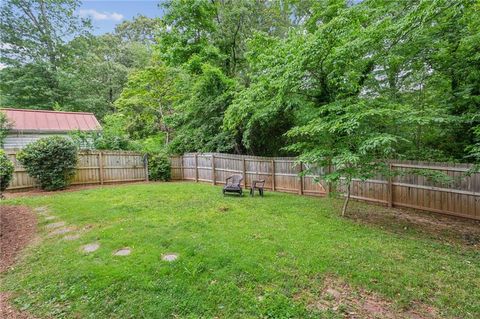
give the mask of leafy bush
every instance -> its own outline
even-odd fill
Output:
[[[69,134],[71,138],[74,142],[78,149],[87,149],[110,150],[134,150],[135,146],[132,142],[126,130],[128,124],[125,117],[120,114],[112,114],[104,117],[103,122],[103,129],[100,131],[89,132],[79,131],[74,131]]]
[[[12,125],[12,124],[8,119],[5,113],[1,111],[0,112],[0,147],[3,147],[3,144],[8,132]]]
[[[166,155],[162,154],[150,154],[148,158],[149,179],[152,180],[168,181],[171,177],[171,165],[169,159]]]
[[[2,197],[2,193],[8,186],[11,179],[13,175],[14,168],[13,164],[8,158],[4,151],[0,149],[0,198]]]
[[[77,149],[72,141],[67,138],[59,136],[50,136],[38,140],[27,145],[18,155],[18,159],[25,168],[29,175],[37,179],[42,189],[49,190],[54,190],[63,189],[67,187],[75,173],[75,169],[77,162]]]

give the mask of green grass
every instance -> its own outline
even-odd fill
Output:
[[[274,318],[336,316],[341,313],[322,313],[307,306],[308,299],[319,294],[325,275],[338,277],[357,289],[367,289],[391,301],[400,309],[418,302],[436,307],[442,315],[476,318],[480,313],[480,257],[478,251],[440,242],[430,238],[390,233],[375,227],[358,224],[338,216],[338,202],[332,199],[307,197],[269,192],[266,197],[223,197],[219,187],[189,183],[155,183],[102,188],[45,196],[20,198],[3,202],[9,205],[16,204],[34,207],[47,206],[51,214],[73,226],[86,229],[79,240],[63,241],[60,236],[48,238],[45,219],[39,218],[41,242],[28,248],[19,264],[1,277],[1,290],[14,292],[16,305],[41,317],[134,318],[200,317],[247,318],[270,317]],[[102,246],[95,252],[87,255],[81,252],[80,246],[92,242],[99,242]],[[171,263],[161,261],[161,254],[169,252],[179,253],[181,258]],[[124,257],[112,256],[113,251],[123,247],[132,247],[132,255]]]

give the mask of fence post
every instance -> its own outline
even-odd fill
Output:
[[[101,150],[98,154],[99,170],[99,176],[100,184],[103,185],[104,183],[104,172],[103,153]]]
[[[272,191],[275,191],[275,160],[272,160],[271,162],[272,170],[271,168],[272,174]]]
[[[303,195],[303,187],[304,189],[303,180],[303,174],[302,176],[303,168],[303,164],[304,163],[300,162],[299,167],[300,184],[299,190],[299,194],[302,195]]]
[[[388,186],[387,192],[388,200],[388,207],[393,207],[393,187],[392,168],[393,168],[391,163],[389,163],[389,167]]]
[[[198,155],[199,154],[195,153],[195,182],[198,182]]]
[[[211,157],[212,171],[212,184],[215,185],[216,185],[215,170],[215,157],[213,153]]]
[[[146,156],[143,158],[145,158],[144,162],[145,172],[145,181],[149,182],[148,166],[148,154],[143,155]]]
[[[242,160],[242,166],[243,180],[244,188],[248,187],[247,186],[246,175],[246,164],[245,157],[243,157]]]

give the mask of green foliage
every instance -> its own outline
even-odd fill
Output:
[[[135,148],[136,150],[150,154],[160,153],[165,151],[166,134],[164,133],[156,133],[158,134],[154,135],[147,137],[147,138],[135,141]]]
[[[133,150],[135,147],[133,143],[130,139],[126,131],[127,121],[124,115],[116,113],[116,114],[107,115],[104,119],[102,130],[93,132],[74,131],[69,134],[78,149],[88,149],[111,150]]]
[[[338,167],[351,167],[340,174],[365,176],[367,171],[382,170],[367,163],[376,155],[381,163],[387,157],[434,161],[478,161],[478,134],[475,128],[480,126],[480,8],[477,0],[403,1],[374,0],[370,1],[249,1],[170,0],[162,2],[163,18],[137,17],[119,24],[113,33],[96,36],[88,34],[88,21],[80,21],[73,13],[80,3],[75,0],[44,2],[27,0],[2,2],[0,30],[4,42],[2,60],[7,66],[0,71],[0,103],[7,106],[94,112],[104,125],[105,131],[93,137],[97,148],[138,149],[145,147],[179,153],[190,151],[217,151],[266,155],[300,155],[313,166],[325,161],[339,163]],[[110,132],[110,114],[124,117],[121,130]],[[20,9],[21,3],[33,16]]]
[[[10,123],[5,113],[0,110],[0,147],[3,147],[3,144],[8,132],[12,125],[12,123]]]
[[[127,132],[134,138],[142,138],[162,132],[166,134],[168,139],[171,132],[171,128],[166,119],[173,109],[173,104],[177,98],[177,92],[174,84],[178,73],[175,69],[167,67],[164,63],[159,62],[136,72],[132,72],[129,76],[127,85],[118,99],[115,103],[116,109],[128,119],[125,127]]]
[[[201,151],[222,151],[226,152],[234,150],[234,140],[232,135],[222,129],[223,117],[224,113],[230,104],[233,98],[236,82],[225,75],[221,69],[204,63],[201,67],[201,74],[188,77],[183,86],[185,90],[181,101],[176,105],[174,114],[170,119],[175,130],[175,136],[169,148],[174,152],[180,153],[192,151],[196,150]]]
[[[36,62],[14,67],[7,67],[0,70],[0,99],[1,105],[8,107],[35,109],[53,109],[55,102],[59,100],[61,94],[58,89],[57,84],[57,74],[50,67],[48,63],[40,62]]]
[[[148,158],[149,180],[162,181],[169,181],[171,177],[171,164],[168,156],[162,153],[158,153],[154,154],[148,154]]]
[[[10,0],[1,2],[0,9],[0,33],[3,44],[0,48],[0,61],[10,65],[17,65],[34,61],[42,61],[50,64],[54,69],[62,63],[62,58],[66,55],[65,44],[65,38],[82,34],[89,25],[89,21],[81,19],[74,13],[82,3],[78,0],[63,0],[49,1],[27,0]]]
[[[53,190],[64,189],[70,184],[71,179],[74,175],[77,162],[77,149],[72,141],[67,138],[59,136],[50,136],[38,140],[27,145],[23,150],[18,153],[18,159],[25,168],[29,175],[36,178],[41,188],[49,191]]]
[[[94,145],[96,149],[123,150],[127,150],[132,149],[131,142],[125,129],[127,124],[127,119],[121,114],[113,114],[105,117],[102,131],[95,133],[94,141]]]
[[[64,99],[69,93],[62,90],[60,76],[61,70],[71,53],[68,47],[66,39],[84,34],[90,27],[89,21],[80,18],[75,12],[81,3],[77,0],[40,1],[34,0],[7,0],[0,3],[0,36],[2,44],[0,48],[0,62],[7,67],[0,70],[0,94],[4,96],[1,101],[5,106],[48,109],[53,109],[56,104],[62,104]]]
[[[133,42],[124,42],[121,37],[114,34],[106,34],[99,36],[77,37],[69,43],[69,48],[73,54],[59,76],[62,92],[69,92],[60,106],[62,110],[73,111],[86,111],[93,112],[100,119],[109,114],[115,109],[114,104],[120,95],[127,81],[129,72],[138,68],[144,67],[149,59],[150,53],[144,44]]]
[[[2,197],[2,193],[8,186],[13,176],[14,168],[13,164],[8,158],[4,150],[0,149],[0,198]]]

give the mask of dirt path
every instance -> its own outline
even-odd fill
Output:
[[[34,237],[37,223],[37,219],[34,213],[28,208],[20,206],[0,206],[0,273],[6,270],[13,265],[19,253]],[[9,300],[11,294],[4,292],[0,292],[0,318],[9,319],[29,319],[34,318],[29,314],[18,310],[10,305]]]

